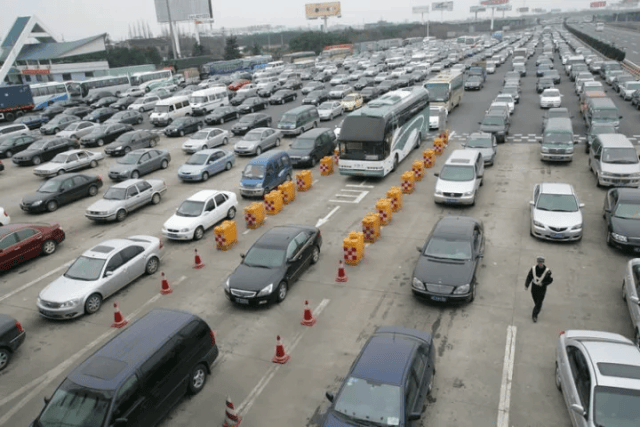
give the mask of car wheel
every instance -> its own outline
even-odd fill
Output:
[[[555,368],[555,383],[558,390],[562,391],[562,388],[560,376],[559,367],[556,361]]]
[[[91,161],[89,166],[92,168],[94,168],[98,166],[98,162],[95,160],[93,160]]]
[[[48,202],[46,206],[47,210],[47,211],[52,212],[56,211],[58,207],[58,203],[54,200],[52,200]]]
[[[137,179],[141,176],[140,175],[139,171],[135,170],[131,173],[131,178],[133,179]]]
[[[152,140],[149,142],[149,146],[152,148],[156,146],[157,145],[157,141],[156,140]]]
[[[90,185],[88,192],[89,196],[94,196],[98,193],[98,189],[97,186],[93,185],[91,187]]]
[[[474,301],[476,296],[476,285],[475,282],[472,286],[472,292],[469,298],[468,302],[470,303]]]
[[[224,138],[222,143],[224,144],[222,145],[227,145],[228,143],[228,139],[226,138]]]
[[[227,171],[231,169],[232,167],[232,166],[231,162],[227,162],[225,166],[225,170],[227,170]]]
[[[156,205],[161,201],[161,197],[159,193],[155,193],[152,197],[151,202],[152,200],[152,204]]]
[[[38,156],[36,156],[32,158],[32,163],[35,165],[39,165],[41,162],[41,158]]]
[[[315,156],[311,156],[310,161],[311,166],[312,168],[316,166],[317,162],[317,158],[316,160]]]
[[[119,222],[121,222],[126,218],[127,214],[126,210],[122,209],[121,209],[117,212],[116,216],[116,220]]]
[[[50,255],[54,253],[56,251],[57,245],[56,241],[52,239],[47,239],[43,244],[42,249],[42,253],[45,255]]]
[[[292,179],[291,174],[287,174],[286,180],[288,181],[292,181]]]
[[[93,314],[97,312],[100,308],[102,303],[102,298],[100,294],[96,293],[94,293],[89,296],[85,303],[85,310],[86,314]]]
[[[621,294],[623,301],[625,301],[627,300],[626,291],[625,281],[623,279],[622,285]]]
[[[183,130],[180,130],[179,135],[181,137],[183,137],[185,133],[184,132]]]
[[[279,138],[278,138],[275,143],[275,146],[278,147],[280,146],[281,142]]]
[[[277,290],[276,299],[277,302],[280,303],[285,300],[286,297],[288,292],[288,287],[286,282],[282,281],[278,286]]]
[[[58,169],[57,175],[62,175],[66,172],[65,171],[64,169],[60,169],[59,171]]]
[[[131,147],[128,147],[128,146],[124,148],[124,154],[129,154],[127,153],[131,152]]]
[[[311,257],[311,264],[315,264],[318,262],[320,254],[320,250],[318,246],[316,246],[318,245],[314,246]]]
[[[11,158],[12,157],[12,153],[11,151],[7,151],[5,154],[7,159]]]
[[[8,349],[4,348],[0,348],[0,372],[5,369],[8,365],[11,358],[11,353]]]
[[[166,169],[168,167],[169,163],[170,162],[166,159],[164,159],[161,163],[161,167],[162,169]]]
[[[398,163],[398,158],[397,154],[394,158],[394,161],[392,171],[393,172],[397,169]]]
[[[60,132],[60,129],[59,128],[55,128],[54,130],[54,134],[56,134]]]
[[[159,260],[156,256],[152,256],[147,262],[145,268],[145,273],[148,275],[152,275],[156,273],[159,267]]]
[[[140,107],[138,111],[141,113],[144,113],[145,111],[145,110],[142,106],[141,109]]]
[[[99,139],[97,142],[97,144],[100,148],[101,147],[104,145],[104,141],[103,139]]]
[[[256,156],[259,156],[262,152],[262,148],[258,146],[256,149]]]
[[[236,120],[239,119],[240,115],[239,113],[236,113],[235,118]]]
[[[613,247],[613,245],[611,239],[611,232],[608,231],[607,233],[606,242],[608,246]]]
[[[201,180],[203,181],[207,181],[209,178],[209,174],[207,172],[203,172],[201,176]]]
[[[188,388],[189,394],[194,395],[198,394],[204,387],[208,376],[206,368],[204,364],[198,364],[193,370],[191,374]]]

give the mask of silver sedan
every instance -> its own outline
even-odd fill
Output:
[[[281,131],[270,128],[257,128],[247,133],[243,138],[234,145],[234,151],[236,155],[259,155],[264,151],[272,147],[279,147],[281,142],[282,135]]]
[[[128,285],[144,274],[152,275],[158,270],[163,251],[160,247],[160,240],[156,237],[144,235],[137,235],[126,238],[107,240],[86,251],[72,263],[63,276],[52,282],[41,291],[37,300],[38,312],[45,317],[55,319],[69,319],[97,312],[106,298]]]
[[[98,124],[91,122],[82,120],[71,124],[57,134],[58,137],[64,137],[79,140],[84,136],[92,132]]]
[[[131,178],[135,179],[159,169],[166,169],[169,165],[171,158],[170,154],[167,150],[151,149],[139,149],[130,152],[117,160],[117,164],[110,167],[109,172],[109,178],[113,180],[123,180]]]
[[[320,120],[333,120],[333,118],[342,115],[344,111],[343,108],[342,103],[338,101],[327,101],[318,106],[318,112]]]
[[[640,347],[640,258],[634,258],[627,263],[625,274],[622,285],[622,297],[628,307],[634,331],[634,341],[636,346]]]
[[[63,152],[58,154],[49,162],[34,168],[34,175],[42,177],[50,177],[63,174],[67,172],[75,171],[90,167],[93,168],[97,167],[99,161],[104,159],[104,154],[99,152],[94,152],[81,149],[76,149]]]
[[[102,200],[97,201],[88,207],[84,216],[95,221],[123,221],[130,212],[150,203],[155,205],[159,203],[161,199],[161,195],[168,190],[164,180],[152,180],[130,179],[111,186],[105,193]]]
[[[557,183],[543,183],[535,185],[533,193],[533,199],[530,203],[531,209],[531,217],[530,232],[532,236],[550,241],[576,241],[582,239],[583,229],[583,218],[581,209],[585,204],[581,204],[571,184]]]
[[[198,151],[216,147],[222,145],[227,145],[231,135],[229,131],[217,128],[204,128],[193,135],[182,144],[182,150],[188,154],[192,154]]]

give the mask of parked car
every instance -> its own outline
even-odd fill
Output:
[[[363,102],[365,103],[370,101],[378,97],[381,93],[380,89],[376,86],[368,86],[364,88],[360,92],[363,98]]]
[[[640,252],[640,190],[635,188],[612,188],[607,192],[604,203],[603,210],[603,216],[605,220],[607,228],[607,245],[625,250],[629,250],[637,253]]]
[[[169,165],[171,158],[170,153],[166,150],[145,148],[132,151],[117,160],[116,164],[111,166],[108,174],[110,179],[118,181],[118,180],[137,179],[141,176],[148,174],[159,169],[166,169]]]
[[[179,208],[176,211],[164,224],[162,230],[163,236],[169,239],[176,240],[199,240],[203,237],[206,230],[213,227],[219,222],[225,219],[231,220],[235,218],[238,204],[235,192],[211,190],[201,190],[183,201]],[[194,155],[195,156],[202,155],[202,152]],[[221,150],[210,150],[213,151],[223,151]]]
[[[86,97],[84,100],[87,105],[90,105],[96,102],[100,99],[106,97],[110,97],[114,94],[109,91],[98,91],[100,92],[95,92],[92,94]]]
[[[118,101],[118,97],[113,96],[109,96],[100,99],[97,101],[91,104],[90,105],[91,108],[95,109],[107,107]]]
[[[140,97],[145,95],[145,90],[140,88],[139,86],[133,86],[131,87],[121,94],[121,97],[125,98],[126,97],[131,97],[135,98]]]
[[[395,90],[399,88],[399,81],[396,79],[389,79],[383,81],[376,86],[381,93],[387,93],[387,92]]]
[[[48,178],[58,175],[87,168],[94,168],[98,166],[99,161],[104,160],[104,154],[83,149],[64,151],[58,154],[49,162],[36,167],[33,171],[36,176]]]
[[[25,150],[33,143],[40,139],[40,137],[36,135],[28,135],[18,134],[9,137],[3,140],[0,144],[0,158],[11,158],[15,154]]]
[[[325,89],[325,85],[321,82],[308,82],[303,88],[302,86],[301,92],[303,95],[307,95],[312,92],[314,91],[321,90]]]
[[[369,77],[362,77],[356,81],[353,85],[354,89],[358,91],[362,91],[365,87],[371,87],[375,84],[373,78]]]
[[[297,95],[295,91],[288,89],[280,89],[272,95],[269,99],[269,103],[273,105],[276,104],[282,104],[293,101],[297,99]]]
[[[41,134],[46,135],[54,135],[63,130],[71,124],[82,120],[78,117],[69,115],[62,114],[52,119],[45,124],[40,127]]]
[[[128,97],[119,98],[119,100],[112,104],[111,105],[112,108],[120,110],[127,110],[129,106],[133,104],[136,100],[138,98],[131,96],[126,96]],[[136,110],[131,110],[134,111]]]
[[[217,128],[204,128],[193,135],[182,144],[182,150],[188,154],[192,154],[198,151],[215,147],[222,145],[227,145],[232,135],[229,131]]]
[[[138,111],[143,114],[146,111],[153,110],[155,106],[161,99],[159,96],[149,94],[142,97],[138,98],[131,104],[126,108],[129,109]]]
[[[152,180],[130,179],[111,186],[107,189],[102,200],[96,202],[89,206],[86,211],[85,216],[90,219],[96,221],[111,221],[115,220],[119,222],[123,221],[132,211],[150,203],[155,205],[161,201],[162,194],[166,191],[167,187],[164,180]]]
[[[462,144],[464,148],[478,150],[482,155],[485,166],[494,164],[497,153],[497,142],[495,136],[489,133],[475,132],[470,135],[465,143]]]
[[[274,94],[279,88],[280,90],[280,86],[278,82],[269,82],[258,88],[257,93],[258,96],[267,98]]]
[[[448,216],[439,220],[434,226],[424,245],[416,248],[420,255],[413,272],[412,287],[413,294],[418,297],[438,302],[458,302],[462,301],[473,302],[476,296],[478,282],[476,276],[479,261],[484,256],[485,236],[482,222],[471,217],[463,216]]]
[[[198,118],[189,116],[185,116],[176,119],[165,128],[164,132],[166,136],[178,136],[182,137],[186,134],[198,131],[202,129],[204,125],[202,120]]]
[[[595,139],[598,135],[607,134],[613,134],[618,133],[616,126],[614,124],[604,123],[593,123],[588,130],[586,139],[585,150],[588,155],[591,145]]]
[[[38,295],[37,306],[41,316],[52,319],[69,319],[79,317],[85,314],[94,314],[101,308],[103,301],[144,274],[151,275],[157,272],[163,252],[159,238],[153,236],[135,235],[127,238],[111,239],[100,243],[85,252],[72,263],[63,275],[46,286]]]
[[[142,114],[134,110],[124,110],[116,113],[104,122],[106,124],[119,123],[124,124],[128,124],[133,125],[142,124],[144,120]]]
[[[302,104],[305,105],[309,104],[317,106],[326,101],[329,100],[329,93],[325,88],[320,90],[315,90],[311,92],[302,100]]]
[[[537,79],[536,88],[536,92],[540,94],[545,90],[551,88],[555,88],[553,80],[553,78],[549,77],[541,77]]]
[[[339,84],[331,89],[329,92],[329,98],[334,99],[343,99],[345,96],[354,91],[353,87],[349,85],[341,84]]]
[[[84,105],[73,107],[65,109],[63,114],[68,115],[75,116],[81,118],[81,119],[93,112],[94,109],[90,107],[85,105]]]
[[[54,138],[50,139],[35,140],[27,149],[13,155],[12,159],[13,163],[20,166],[29,165],[38,165],[43,161],[48,161],[52,159],[58,154],[71,149],[78,148],[78,145],[77,141],[66,138]]]
[[[54,224],[38,223],[34,224],[28,223],[22,223],[20,224],[11,224],[0,227],[0,258],[0,270],[5,271],[10,269],[30,259],[42,255],[51,255],[56,251],[57,247],[65,238],[65,234],[58,223]]]
[[[333,155],[337,144],[334,132],[328,128],[316,128],[307,131],[296,138],[290,145],[290,149],[286,150],[289,155],[290,160],[293,166],[299,166],[305,164],[309,164],[312,168],[316,165],[318,161],[324,157]]]
[[[320,120],[332,120],[336,117],[342,115],[344,111],[343,104],[339,101],[324,101],[318,108],[318,112]]]
[[[42,212],[54,212],[61,206],[73,202],[82,198],[95,196],[103,184],[102,179],[98,176],[88,175],[76,173],[72,173],[54,177],[42,183],[36,192],[24,196],[20,203],[20,208],[24,211],[31,213]]]
[[[579,200],[571,184],[546,182],[534,186],[533,195],[530,205],[531,212],[530,233],[533,237],[553,241],[576,241],[581,239],[583,234],[583,222],[582,209],[583,205]]]
[[[147,130],[134,130],[123,133],[112,142],[105,147],[105,154],[112,156],[116,156],[126,154],[133,150],[145,148],[152,148],[156,146],[160,138],[159,135],[152,133]]]
[[[236,91],[240,89],[246,85],[251,83],[251,81],[246,79],[239,79],[230,84],[229,84],[227,88],[232,91]]]
[[[57,133],[57,137],[64,138],[69,138],[77,140],[81,139],[84,136],[92,132],[97,125],[96,123],[81,120],[74,122],[69,125],[63,130]]]
[[[272,124],[272,118],[266,114],[262,113],[254,113],[243,116],[237,123],[235,123],[231,130],[234,135],[243,135],[252,129],[260,127],[270,127]]]
[[[243,138],[234,144],[234,151],[236,155],[254,155],[259,156],[264,151],[273,147],[279,147],[281,142],[282,134],[279,130],[265,127],[256,128],[246,133]]]
[[[78,98],[73,97],[62,101],[57,101],[53,104],[55,105],[63,107],[66,109],[68,109],[79,106],[86,106],[85,102],[82,100]]]
[[[0,226],[4,226],[10,224],[11,220],[11,218],[8,213],[4,208],[0,207]]]
[[[223,149],[203,149],[191,155],[187,162],[178,169],[178,177],[184,181],[206,181],[213,175],[224,170],[230,170],[235,163],[235,156],[233,152]]]
[[[480,76],[472,76],[468,77],[464,84],[464,89],[467,90],[481,90],[483,87],[484,81],[482,77]]]
[[[634,331],[634,336],[633,340],[635,345],[640,348],[640,258],[634,258],[627,262],[624,277],[622,284],[622,297],[628,308]]]
[[[40,114],[38,115],[26,115],[22,117],[17,118],[13,123],[18,124],[23,124],[27,126],[31,130],[37,129],[49,121],[49,117],[44,115]]]
[[[256,111],[262,110],[266,109],[270,102],[268,101],[256,96],[252,97],[248,97],[237,107],[237,111],[241,113],[241,114],[252,113]]]
[[[91,113],[85,116],[85,121],[86,120],[98,123],[102,123],[104,122],[118,112],[118,110],[110,107],[103,107],[95,110]]]
[[[209,125],[214,124],[222,124],[228,121],[240,118],[240,114],[235,107],[231,106],[223,106],[214,108],[204,119],[205,123]]]
[[[558,89],[545,89],[540,96],[540,108],[557,108],[561,106],[562,96]]]
[[[249,249],[242,257],[241,263],[227,279],[224,285],[225,293],[232,303],[255,306],[271,303],[280,303],[286,298],[289,288],[304,272],[310,266],[318,262],[322,243],[322,237],[318,228],[304,225],[286,225],[272,228],[264,233]]]
[[[40,114],[50,120],[64,112],[66,108],[60,105],[52,104],[45,108]]]
[[[149,96],[156,96],[160,98],[160,100],[166,99],[172,97],[173,95],[172,90],[169,89],[171,88],[165,87],[158,87],[160,88],[156,88],[148,93]]]
[[[122,134],[135,130],[131,125],[119,124],[103,124],[97,126],[89,133],[80,139],[80,144],[84,147],[104,146],[104,145],[112,142]]]
[[[0,313],[0,372],[2,372],[8,365],[13,355],[25,340],[26,333],[21,323],[14,318],[8,315]]]

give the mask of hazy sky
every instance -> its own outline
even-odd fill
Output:
[[[129,24],[142,20],[148,22],[153,32],[158,33],[161,27],[156,22],[154,0],[20,0],[14,1],[4,0],[0,17],[0,37],[4,37],[17,16],[37,15],[54,33],[63,36],[65,40],[73,40],[105,32],[110,34],[114,40],[118,40],[127,37]],[[309,25],[317,27],[322,21],[316,20],[307,21],[304,16],[304,5],[314,1],[306,0],[212,0],[214,20],[213,29],[223,27],[230,28],[264,24],[294,26]],[[420,15],[411,15],[412,6],[431,5],[431,0],[341,0],[342,18],[329,18],[329,26],[337,24],[352,25],[376,21],[380,19],[395,22],[420,19]],[[588,6],[589,0],[511,0],[513,10],[525,6],[531,8],[583,8]],[[470,18],[469,6],[479,5],[480,0],[454,0],[454,10],[443,14],[444,21]],[[441,12],[432,12],[429,17],[433,21],[441,21]],[[479,17],[488,16],[488,13],[480,13]],[[496,16],[502,16],[502,12],[496,12]],[[508,15],[516,13],[507,11]]]

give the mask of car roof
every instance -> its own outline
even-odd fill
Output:
[[[119,238],[115,239],[110,239],[102,242],[83,252],[82,256],[98,259],[107,259],[111,253],[122,249],[131,245],[133,241],[127,238]]]
[[[284,226],[280,226],[272,228],[263,234],[254,244],[264,247],[269,247],[286,248],[288,242],[302,231],[315,232],[316,228],[308,225],[288,225]]]
[[[491,134],[490,133],[482,132],[473,132],[475,133],[470,134],[468,138],[470,140],[476,138],[491,138]]]
[[[635,148],[628,138],[623,134],[599,134],[598,137],[602,144],[604,148],[610,148],[623,147],[625,148],[630,147]]]
[[[640,201],[640,189],[636,188],[629,188],[619,187],[615,189],[618,194],[618,201]]]
[[[399,336],[385,335],[378,336],[374,335],[369,340],[361,352],[350,374],[351,376],[387,384],[391,384],[401,386],[404,382],[404,378],[413,354],[418,346],[417,342]]]
[[[446,216],[439,220],[434,227],[434,233],[439,236],[464,237],[470,237],[476,224],[479,224],[479,221],[472,217],[464,216]]]
[[[546,182],[540,184],[540,189],[541,193],[548,194],[556,194],[569,195],[574,194],[572,185],[565,183]]]
[[[14,223],[9,225],[0,226],[0,239],[11,233],[25,228],[36,227],[50,227],[56,224],[42,223]]]
[[[315,128],[307,131],[300,135],[299,136],[298,138],[314,138],[325,133],[326,132],[331,132],[331,129],[327,128]]]
[[[634,344],[604,340],[587,339],[585,340],[580,340],[593,364],[596,372],[598,385],[617,387],[631,388],[636,389],[640,388],[640,377],[632,377],[624,376],[624,371],[620,372],[620,366],[608,370],[606,364],[615,365],[624,365],[632,367],[636,375],[640,374],[640,351]],[[617,374],[606,373],[618,370]]]
[[[55,176],[48,179],[48,181],[61,181],[77,176],[83,176],[88,178],[92,178],[92,176],[81,173],[66,173],[64,174]]]
[[[162,346],[166,343],[168,339],[176,334],[189,323],[198,319],[195,315],[182,311],[163,308],[156,308],[138,320],[108,342],[72,371],[66,378],[77,384],[85,387],[100,390],[115,390]]]
[[[214,190],[210,190],[207,189],[199,191],[186,199],[186,200],[193,201],[203,202],[210,198],[211,197],[221,192],[222,191]],[[206,150],[203,150],[199,152],[200,154],[201,152]]]
[[[144,179],[127,179],[129,180],[122,181],[114,184],[109,187],[112,188],[127,188],[131,185],[135,183],[136,184],[145,181]]]
[[[275,158],[282,156],[288,156],[287,152],[283,150],[271,150],[258,156],[253,158],[248,164],[260,164],[265,165]]]

